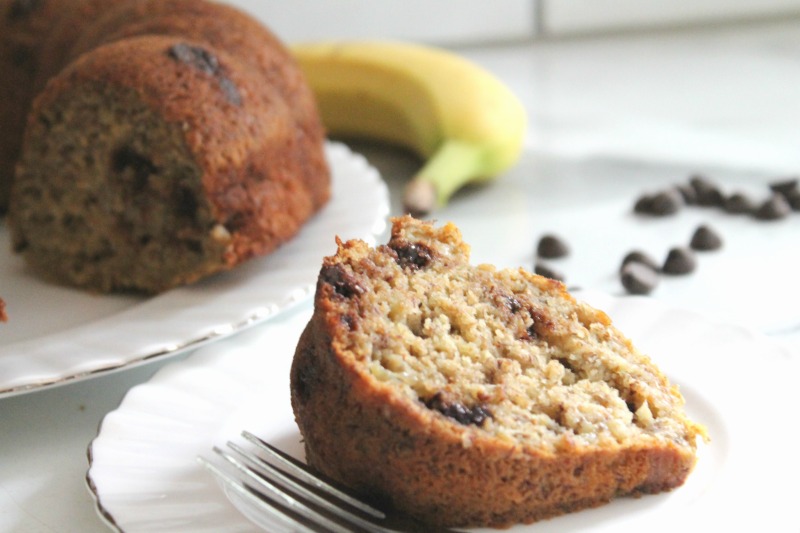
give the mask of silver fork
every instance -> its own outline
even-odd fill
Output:
[[[245,430],[241,436],[252,445],[252,450],[229,441],[227,451],[214,446],[213,451],[225,460],[222,467],[203,457],[197,459],[220,479],[226,487],[248,504],[252,512],[245,512],[249,519],[264,524],[255,514],[263,514],[262,518],[280,524],[289,531],[301,533],[317,533],[321,531],[335,533],[348,533],[359,531],[374,533],[433,532],[430,526],[425,526],[406,516],[367,504],[346,490],[323,478],[306,465]],[[449,529],[438,529],[434,531],[458,533]]]

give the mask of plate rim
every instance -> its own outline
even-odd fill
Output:
[[[39,391],[100,376],[176,356],[228,337],[273,318],[308,300],[314,289],[316,277],[309,276],[308,281],[289,286],[280,298],[246,310],[244,316],[240,315],[221,321],[203,324],[194,334],[177,342],[161,339],[155,346],[139,345],[123,353],[115,353],[107,358],[109,362],[100,360],[83,370],[61,370],[48,367],[26,379],[20,376],[4,377],[0,387],[0,399]],[[326,140],[324,148],[333,173],[338,165],[347,165],[350,172],[357,171],[364,184],[375,186],[371,193],[380,198],[379,202],[373,206],[375,216],[368,229],[365,225],[355,237],[373,241],[386,229],[390,210],[388,187],[377,169],[362,155],[340,141]],[[71,332],[85,329],[87,325],[83,324],[41,337],[46,341],[53,343],[68,337]],[[138,306],[169,294],[168,291],[119,310],[116,314],[93,321],[99,323],[132,311]],[[334,209],[337,196],[332,196],[332,200],[308,222],[323,223],[317,219],[325,216],[325,211]],[[35,345],[38,340],[26,339],[3,346],[7,350]],[[303,238],[301,233],[277,250],[276,254],[295,241]],[[187,287],[178,287],[172,291],[179,291]],[[214,280],[201,280],[208,283]],[[334,181],[334,188],[339,181]]]
[[[611,307],[615,315],[619,310],[619,306],[628,306],[627,314],[646,314],[654,312],[684,315],[684,319],[697,321],[706,327],[728,332],[748,338],[757,343],[766,345],[772,353],[768,354],[792,368],[796,366],[789,350],[762,333],[739,325],[717,321],[696,312],[677,308],[647,297],[614,296],[596,291],[575,291],[574,295],[581,300],[606,312]],[[205,350],[202,357],[175,362],[160,370],[148,381],[134,387],[125,395],[117,408],[108,414],[124,411],[130,395],[137,397],[133,401],[141,401],[141,393],[147,394],[148,387],[155,387],[163,392],[164,386],[171,384],[181,392],[186,392],[179,383],[173,381],[180,378],[191,380],[188,370],[200,370],[217,367],[222,359],[220,354],[223,349],[220,344]],[[85,474],[86,485],[95,503],[95,510],[104,522],[121,532],[122,528],[118,523],[115,514],[103,501],[102,490],[92,475],[95,462],[95,448],[104,436],[106,418],[104,417],[93,440],[88,444],[87,451],[88,466]],[[268,324],[258,338],[262,340],[270,335],[279,335],[275,329],[286,329],[288,320],[310,316],[310,309],[305,311],[295,310],[293,315],[283,315],[281,322]],[[218,431],[230,420],[226,419],[218,419],[213,426]],[[220,488],[219,498],[230,503],[234,512],[238,513],[234,504],[227,499]],[[232,350],[251,349],[246,342]],[[206,472],[208,476],[208,486],[214,485],[215,481],[210,473]],[[209,435],[204,434],[202,438],[210,450]],[[615,324],[619,323],[616,318],[612,318]],[[243,514],[240,519],[247,521]],[[250,397],[256,393],[251,390]]]

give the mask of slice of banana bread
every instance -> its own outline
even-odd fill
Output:
[[[377,496],[431,524],[454,526],[500,526],[533,521],[602,504],[617,496],[662,492],[682,485],[696,462],[696,437],[706,437],[704,428],[686,417],[683,397],[654,364],[613,327],[607,315],[573,299],[560,283],[522,270],[500,270],[488,265],[470,266],[468,248],[452,223],[439,227],[404,216],[394,220],[389,244],[372,248],[362,241],[338,242],[337,254],[324,259],[317,286],[314,313],[297,346],[291,373],[292,405],[304,442],[308,462],[323,473],[359,491]]]

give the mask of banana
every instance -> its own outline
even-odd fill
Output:
[[[302,69],[317,100],[323,124],[331,136],[371,139],[404,147],[416,153],[423,161],[421,168],[406,186],[403,201],[405,211],[420,217],[447,204],[453,194],[467,183],[486,181],[497,177],[516,163],[520,155],[527,125],[527,114],[522,104],[506,86],[486,70],[454,53],[431,46],[391,41],[344,41],[296,44],[291,49]]]

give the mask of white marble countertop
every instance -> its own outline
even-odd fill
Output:
[[[515,180],[533,172],[583,172],[594,160],[629,173],[638,168],[672,169],[678,177],[694,168],[708,168],[738,176],[784,176],[800,173],[800,95],[800,23],[789,22],[647,35],[612,36],[458,49],[497,74],[522,98],[531,116],[526,155],[513,173]],[[184,355],[62,386],[0,400],[0,531],[29,532],[78,531],[108,531],[108,526],[99,519],[84,481],[87,467],[86,450],[105,414],[115,409],[129,388],[145,381],[162,366],[192,355]],[[513,263],[520,256],[510,239],[493,240],[486,237],[514,223],[499,215],[487,216],[472,208],[480,204],[480,191],[458,201],[440,216],[457,220],[483,261],[498,256]],[[413,161],[393,153],[365,147],[368,158],[381,170],[395,193],[413,168]],[[795,327],[766,332],[800,354],[800,314],[793,316]],[[531,249],[533,229],[522,232],[519,246]],[[398,211],[399,200],[393,195],[393,210]],[[800,292],[783,296],[796,299]]]

